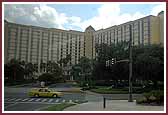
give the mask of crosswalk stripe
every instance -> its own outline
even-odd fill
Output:
[[[62,100],[63,104],[65,101],[66,100]]]
[[[23,99],[18,98],[20,99],[16,99],[15,101],[19,101]]]
[[[46,102],[50,103],[54,101],[57,103],[60,101],[62,101],[62,103],[65,103],[66,101],[70,103],[72,103],[73,101],[73,100],[69,99],[71,100],[67,100],[63,99],[64,100],[56,99],[57,100],[51,99],[47,99],[37,98],[39,99],[35,98],[6,98],[3,100],[8,101],[18,101],[27,102],[25,101],[32,102],[32,101],[39,102]],[[75,101],[74,102],[78,102],[80,100],[74,100]]]
[[[72,100],[69,100],[69,103],[72,103]]]
[[[55,103],[59,102],[59,100],[58,98],[55,102],[57,102]]]
[[[11,98],[6,98],[3,100],[7,101]]]
[[[51,99],[47,102],[52,102],[54,100],[52,99]]]
[[[34,101],[40,101],[42,99],[37,99]]]
[[[29,101],[29,102],[34,100],[35,99],[31,99],[27,101]]]
[[[47,99],[43,99],[42,102],[48,101],[47,100]]]
[[[26,101],[30,99],[28,98],[24,99],[21,101]]]
[[[16,99],[17,98],[12,98],[7,101],[12,101]]]
[[[6,98],[5,101],[9,101],[14,100],[17,98]]]

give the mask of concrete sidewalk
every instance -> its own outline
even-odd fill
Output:
[[[106,102],[106,106],[105,110],[103,107],[103,103],[102,101],[98,102],[91,102],[80,104],[66,108],[66,109],[63,110],[66,111],[162,111],[164,110],[164,106],[151,106],[137,105],[135,101],[133,102],[128,102],[128,100],[109,100],[107,101]]]

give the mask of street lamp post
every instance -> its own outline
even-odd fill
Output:
[[[130,35],[129,48],[129,95],[128,102],[133,102],[132,95],[132,29],[131,24],[129,28],[130,30]]]
[[[129,47],[129,61],[128,59],[116,61],[116,58],[112,58],[111,60],[111,64],[109,59],[108,61],[107,59],[106,63],[106,67],[107,67],[116,63],[121,62],[129,62],[129,93],[128,102],[133,102],[132,93],[132,28],[130,24],[129,27],[130,34]]]

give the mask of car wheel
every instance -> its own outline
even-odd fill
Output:
[[[39,95],[37,94],[34,95],[35,97],[39,97]]]
[[[58,96],[55,94],[52,96],[55,98]]]

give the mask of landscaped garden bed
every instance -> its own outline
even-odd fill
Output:
[[[164,105],[164,92],[161,90],[154,90],[148,93],[144,93],[143,95],[144,96],[136,100],[137,105],[138,104],[147,105]]]

